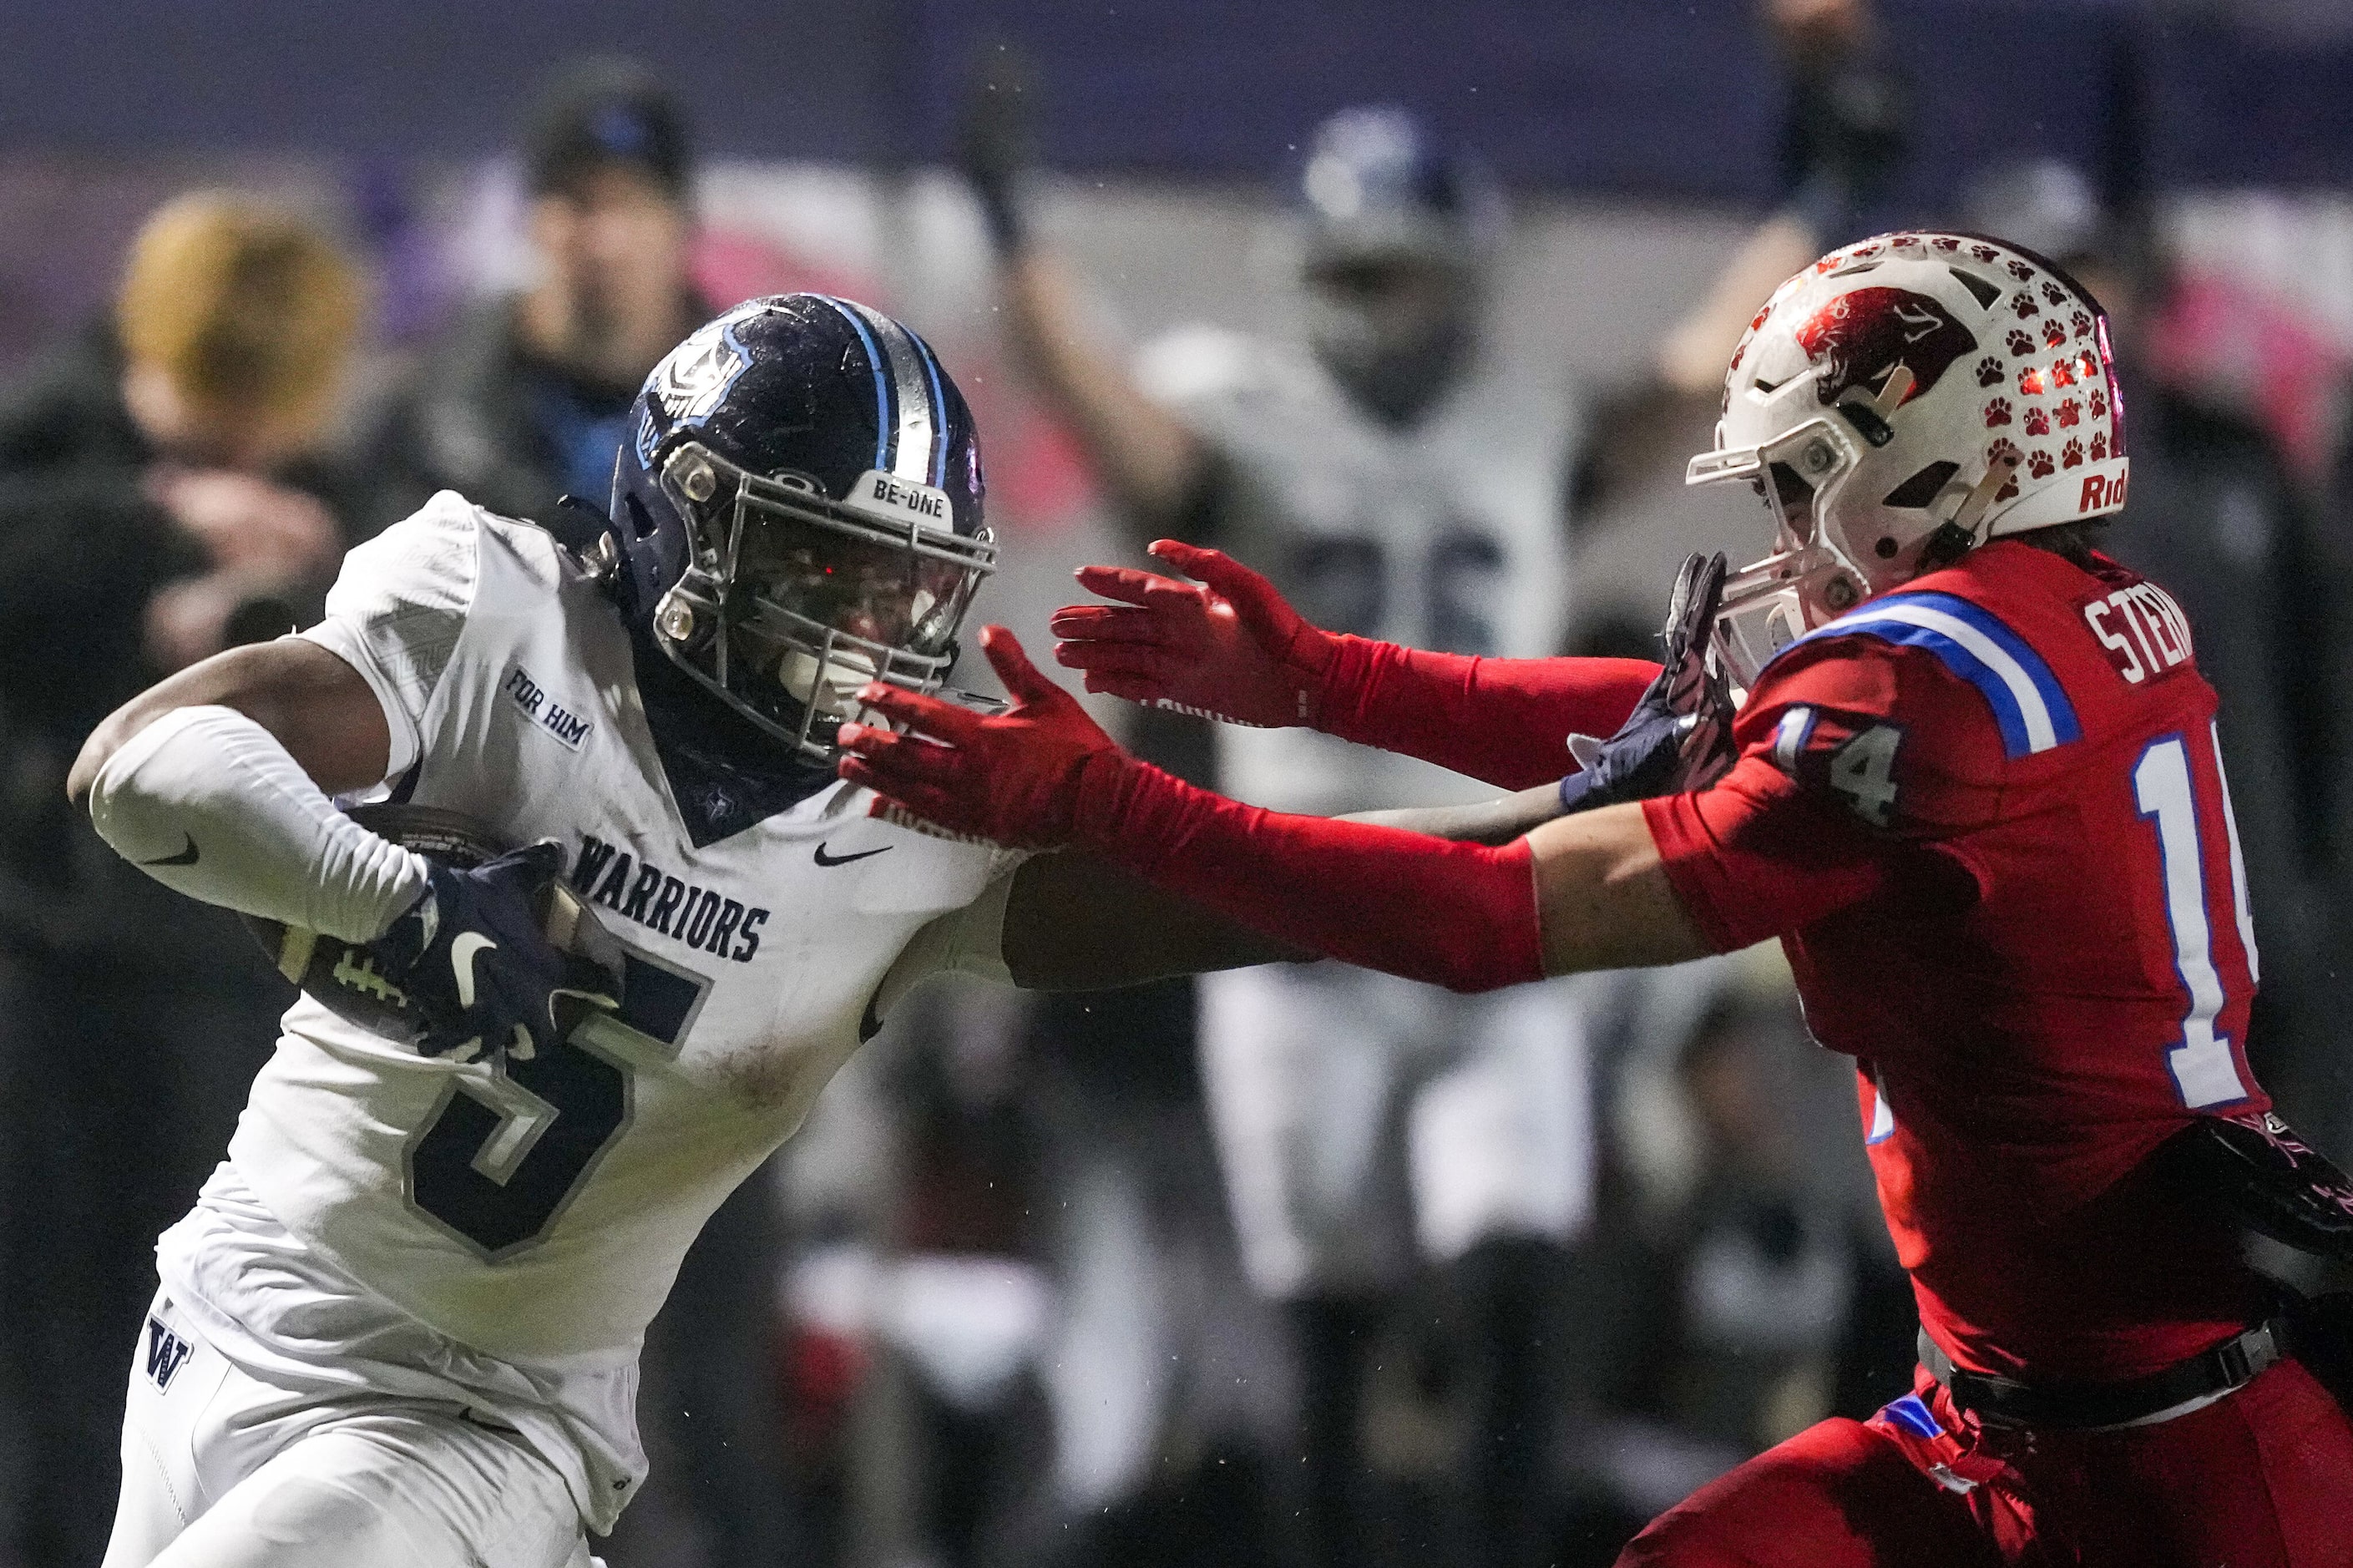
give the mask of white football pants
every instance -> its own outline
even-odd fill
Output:
[[[1246,968],[1202,977],[1200,1034],[1205,1086],[1246,1271],[1260,1292],[1276,1299],[1396,1287],[1419,1258],[1449,1263],[1482,1240],[1511,1236],[1572,1241],[1588,1222],[1593,1196],[1594,1141],[1581,992],[1575,982],[1556,982],[1471,997],[1335,963]]]
[[[512,1432],[475,1424],[459,1405],[366,1395],[324,1398],[282,1390],[248,1376],[202,1341],[160,1295],[142,1329],[131,1372],[122,1439],[123,1483],[106,1568],[592,1568],[579,1513],[558,1472]]]

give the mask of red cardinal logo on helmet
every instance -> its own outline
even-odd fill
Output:
[[[1823,405],[1835,404],[1852,388],[1875,392],[1898,363],[1911,370],[1915,384],[1905,401],[1929,391],[1956,361],[1977,351],[1978,342],[1935,298],[1891,287],[1868,287],[1847,293],[1827,304],[1797,330],[1796,340],[1820,372],[1815,389]]]

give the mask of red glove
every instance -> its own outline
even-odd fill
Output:
[[[1371,825],[1265,812],[1193,787],[1122,752],[1069,696],[1035,670],[1009,631],[991,626],[981,633],[982,647],[1016,703],[994,717],[880,683],[861,689],[860,700],[909,730],[905,734],[854,722],[839,730],[841,776],[877,791],[876,816],[902,809],[931,825],[1008,844],[1044,847],[1076,842],[1254,931],[1346,962],[1469,992],[1541,978],[1543,956],[1529,847],[1525,839],[1498,850]]]
[[[1302,619],[1265,578],[1219,552],[1162,540],[1150,552],[1198,582],[1186,583],[1134,569],[1092,566],[1078,572],[1081,585],[1118,604],[1067,606],[1051,616],[1058,662],[1085,673],[1087,689],[1261,728],[1307,724],[1342,738],[1420,758],[1511,790],[1550,783],[1577,768],[1565,745],[1570,732],[1610,736],[1624,722],[1661,667],[1644,661],[1616,659],[1493,659],[1419,650],[1320,630]]]
[[[852,721],[839,728],[839,776],[871,789],[929,824],[1010,846],[1050,848],[1071,841],[1082,781],[1092,763],[1112,771],[1134,763],[1071,696],[1036,669],[1008,629],[990,625],[980,633],[980,646],[1015,701],[1004,713],[991,715],[883,683],[869,683],[858,695],[864,706],[907,728],[905,733]]]
[[[1187,583],[1130,568],[1088,565],[1075,574],[1082,587],[1116,604],[1065,606],[1050,619],[1058,663],[1084,672],[1086,689],[1226,721],[1269,729],[1314,723],[1324,679],[1340,639],[1304,622],[1266,578],[1218,552],[1160,539],[1149,552],[1198,582]]]

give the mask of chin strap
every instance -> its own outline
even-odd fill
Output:
[[[1889,419],[1911,394],[1916,382],[1910,368],[1899,363],[1890,371],[1877,396],[1851,396],[1840,402],[1839,411],[1873,447],[1883,447],[1893,442],[1894,432]]]
[[[2025,459],[2023,452],[2013,449],[1999,453],[1990,459],[1986,473],[1966,497],[1947,526],[1961,532],[1971,546],[1987,542],[1978,537],[1978,527],[2002,489],[2009,483]]]

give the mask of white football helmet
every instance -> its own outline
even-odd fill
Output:
[[[1726,671],[1742,687],[1787,642],[1917,574],[1933,541],[1940,563],[1989,539],[2114,512],[2125,503],[2128,478],[2122,395],[2116,377],[2105,316],[2095,300],[2052,263],[2015,246],[1970,235],[1908,232],[1878,237],[1834,252],[1782,284],[1752,323],[1731,361],[1715,449],[1691,459],[1687,484],[1749,480],[1773,507],[1778,530],[1774,552],[1728,578],[1717,637]]]

